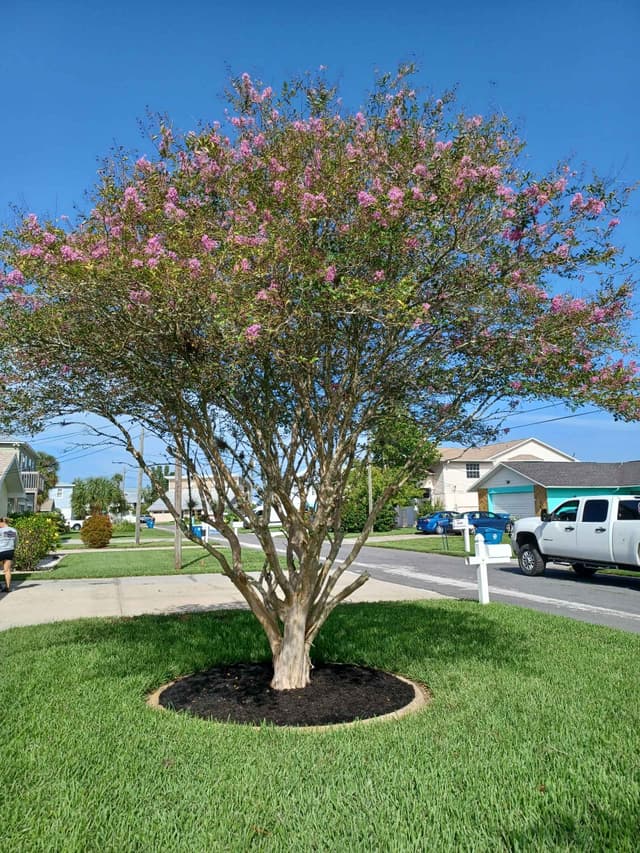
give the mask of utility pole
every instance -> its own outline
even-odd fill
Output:
[[[174,461],[174,505],[181,521],[182,515],[182,462],[176,453]],[[179,523],[176,520],[175,541],[175,551],[174,568],[178,571],[182,569],[182,531]]]
[[[143,468],[139,464],[137,484],[136,505],[135,536],[135,544],[140,545],[140,531],[141,499],[143,476]],[[144,427],[141,427],[141,430],[139,442],[139,452],[141,459],[144,452]]]

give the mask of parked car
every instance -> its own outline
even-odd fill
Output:
[[[451,531],[452,519],[461,517],[461,513],[454,511],[437,511],[428,515],[419,517],[416,523],[416,528],[418,532],[427,533],[436,533],[440,534]]]
[[[511,517],[508,513],[498,513],[481,510],[463,512],[463,516],[467,518],[470,528],[470,533],[480,532],[484,529],[489,528],[497,530],[501,530],[509,534],[513,525]]]

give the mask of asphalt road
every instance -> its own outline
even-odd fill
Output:
[[[516,605],[592,623],[605,625],[627,631],[640,633],[640,573],[635,577],[621,577],[596,573],[592,579],[579,579],[568,566],[549,565],[544,575],[530,578],[521,574],[515,561],[501,565],[490,565],[487,569],[491,601]],[[416,588],[427,589],[456,598],[477,599],[477,575],[475,567],[465,565],[464,559],[416,552],[364,546],[351,570],[368,573],[375,578]],[[341,557],[346,555],[348,546],[342,548]]]

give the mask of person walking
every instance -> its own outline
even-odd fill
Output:
[[[11,586],[11,572],[18,536],[16,529],[10,526],[10,520],[3,516],[0,520],[0,562],[2,564],[5,580],[5,592],[10,592]]]

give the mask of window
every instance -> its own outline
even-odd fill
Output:
[[[602,522],[606,521],[608,513],[609,501],[601,499],[599,500],[587,500],[583,512],[582,521],[587,522]]]
[[[576,521],[577,517],[578,501],[574,499],[573,501],[569,501],[561,505],[553,511],[552,516],[550,520],[558,521],[571,522]]]
[[[466,475],[467,479],[476,479],[480,477],[479,463],[466,463]]]
[[[618,508],[618,520],[631,520],[636,521],[640,520],[640,501],[636,500],[626,500],[620,501]]]

